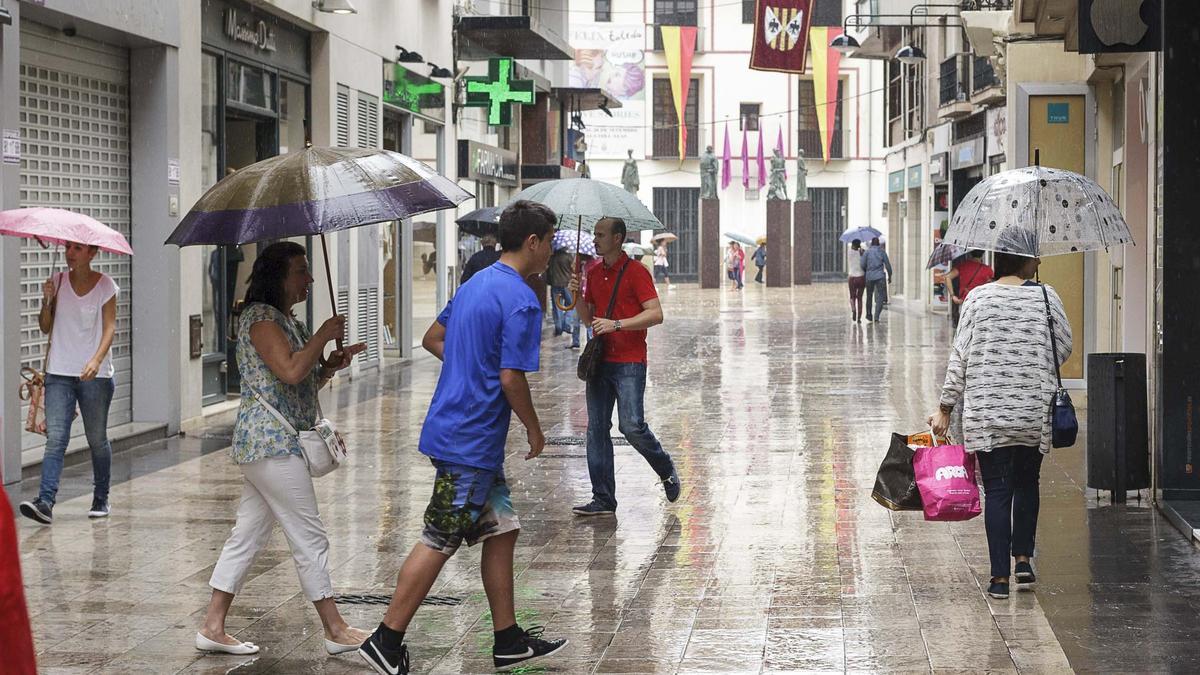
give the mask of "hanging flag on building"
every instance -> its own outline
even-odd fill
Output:
[[[776,148],[782,157],[786,158],[788,155],[787,150],[784,144],[784,137],[782,131],[782,124],[780,124]],[[788,173],[785,161],[784,170],[784,174],[785,180],[788,176]]]
[[[805,72],[807,45],[812,19],[811,12],[813,0],[757,0],[754,33],[750,64],[750,69],[801,74]]]
[[[726,123],[724,133],[724,145],[722,159],[722,168],[721,187],[723,190],[728,188],[732,178],[731,174],[732,170],[731,161],[731,146],[728,125]]]
[[[815,105],[821,143],[823,161],[828,162],[830,158],[830,150],[836,117],[836,107],[841,104],[839,97],[839,70],[841,53],[829,47],[830,41],[842,34],[843,30],[839,27],[812,27],[810,35],[813,63],[813,81]]]
[[[758,185],[759,189],[765,186],[767,178],[766,173],[766,164],[764,152],[763,133],[760,125],[760,130],[758,136],[758,150],[757,161]]]
[[[660,26],[661,35],[678,123],[678,149],[680,165],[686,157],[687,140],[686,107],[690,82],[690,74],[698,29],[694,26]]]
[[[744,188],[749,188],[750,167],[749,160],[748,134],[745,128],[743,128],[743,141],[741,154],[742,160],[742,181]]]

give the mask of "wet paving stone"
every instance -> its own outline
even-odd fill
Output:
[[[987,547],[981,518],[962,523],[925,523],[919,513],[891,513],[870,500],[870,488],[891,433],[919,431],[940,387],[950,333],[944,317],[924,315],[895,302],[879,325],[851,325],[841,284],[787,289],[747,288],[742,294],[681,286],[663,295],[667,324],[651,331],[646,407],[648,423],[675,458],[683,484],[682,498],[668,505],[653,472],[629,445],[615,444],[619,509],[615,517],[576,519],[569,509],[591,497],[583,440],[587,425],[583,386],[575,376],[575,354],[546,334],[540,372],[529,377],[546,435],[555,439],[541,459],[526,462],[523,430],[514,420],[506,471],[523,528],[516,554],[518,619],[573,641],[566,651],[530,672],[573,673],[801,672],[946,673],[1200,671],[1200,567],[1195,550],[1146,504],[1110,507],[1083,488],[1083,445],[1053,453],[1044,464],[1037,564],[1040,586],[1002,601],[986,599]],[[287,543],[276,530],[229,615],[230,631],[265,647],[254,657],[201,655],[191,641],[209,594],[206,582],[233,521],[242,479],[220,447],[229,423],[194,437],[174,438],[121,454],[114,460],[113,517],[87,521],[90,467],[68,467],[52,529],[20,522],[22,565],[40,663],[46,673],[364,673],[356,655],[326,656],[318,618],[299,590]],[[418,539],[434,470],[415,447],[440,364],[427,358],[337,384],[322,395],[326,412],[343,428],[353,450],[349,466],[316,482],[337,592],[367,597],[390,595],[398,564]],[[492,673],[490,616],[479,580],[479,550],[463,548],[447,565],[432,594],[457,601],[422,607],[408,632],[414,673]],[[346,603],[340,608],[351,623],[370,628],[382,617],[382,605]],[[37,479],[24,481],[14,496],[32,497]]]

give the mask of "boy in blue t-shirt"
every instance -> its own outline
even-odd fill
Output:
[[[513,556],[520,525],[512,506],[503,471],[506,439],[513,411],[525,426],[530,449],[524,459],[535,459],[546,444],[525,375],[539,368],[542,309],[524,278],[547,270],[556,215],[542,204],[519,200],[504,210],[499,223],[499,237],[503,252],[499,261],[472,276],[426,332],[422,347],[445,362],[419,440],[419,450],[430,458],[436,468],[433,495],[425,512],[422,536],[401,567],[392,601],[380,625],[358,652],[379,674],[394,675],[410,672],[404,632],[447,561],[464,541],[470,546],[483,541],[481,572],[491,611],[495,636],[494,665],[503,669],[560,651],[568,640],[542,640],[540,627],[523,630],[516,624],[513,594]]]

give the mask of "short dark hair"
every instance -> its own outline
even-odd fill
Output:
[[[520,250],[527,238],[532,235],[543,239],[552,232],[557,222],[557,217],[551,209],[543,204],[526,200],[518,200],[504,209],[500,217],[498,228],[498,239],[504,253]]]
[[[283,283],[289,272],[291,260],[297,257],[304,257],[308,254],[304,246],[290,241],[282,241],[271,244],[257,254],[250,276],[244,302],[245,306],[255,302],[269,304],[285,314],[290,314],[291,308],[284,296]]]
[[[861,240],[856,238],[851,241],[851,245],[852,249],[859,249],[861,246]]]
[[[614,235],[620,234],[622,238],[622,243],[626,242],[628,232],[626,224],[623,219],[615,217],[605,217],[600,220],[609,221],[612,225],[612,229],[611,233]]]
[[[873,237],[871,240],[871,245],[873,246],[880,245],[880,241],[878,237]]]
[[[984,255],[984,251],[979,249],[975,249],[970,252],[971,256],[977,259],[982,259]]]
[[[993,265],[995,278],[1007,276],[1018,276],[1022,278],[1029,278],[1024,276],[1025,271],[1030,262],[1034,258],[1009,253],[997,252],[994,257]]]

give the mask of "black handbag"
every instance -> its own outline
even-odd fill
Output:
[[[595,378],[598,374],[604,356],[603,336],[595,335],[587,343],[579,358],[577,369],[577,377],[586,382]],[[619,271],[615,282],[606,313],[602,318],[610,318],[614,310],[620,283],[630,261],[626,260]]]
[[[916,480],[913,464],[914,450],[908,446],[909,437],[893,432],[890,446],[878,471],[872,497],[878,503],[892,511],[923,511],[923,504]]]
[[[1054,323],[1046,287],[1042,284],[1052,348],[1052,354],[1057,382],[1057,388],[1051,404],[1052,448],[1063,448],[1073,446],[1076,442],[1078,431],[1078,421],[1071,397],[1062,384],[1059,362],[1057,356],[1057,344],[1054,327]]]

